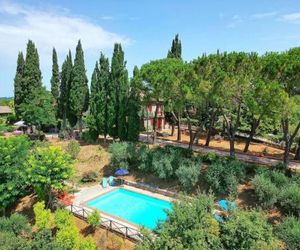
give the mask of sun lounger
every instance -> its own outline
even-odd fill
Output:
[[[237,207],[235,203],[233,202],[232,202],[225,200],[221,200],[219,201],[218,202],[218,206],[224,211],[228,212],[228,211]]]
[[[108,183],[107,182],[107,178],[103,177],[102,180],[102,186],[103,188],[107,188]]]
[[[115,185],[115,181],[113,176],[110,176],[109,179],[109,184],[110,186],[114,186]]]

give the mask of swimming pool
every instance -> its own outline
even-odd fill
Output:
[[[171,202],[159,199],[154,198],[147,195],[127,190],[128,189],[118,188],[88,202],[86,205],[97,209],[125,220],[138,225],[143,226],[149,229],[154,229],[157,225],[158,220],[165,220],[167,217],[165,210],[171,210],[172,206]]]

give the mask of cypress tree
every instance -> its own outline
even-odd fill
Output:
[[[89,96],[88,81],[85,68],[84,61],[84,55],[81,43],[79,39],[76,49],[76,52],[73,69],[72,70],[72,78],[71,82],[69,99],[70,111],[70,115],[75,116],[79,124],[79,129],[82,133],[82,117],[84,112],[87,111],[89,102]]]
[[[42,76],[39,63],[39,55],[34,43],[30,40],[29,40],[27,44],[26,57],[25,61],[24,72],[21,83],[22,87],[22,93],[21,97],[22,103],[25,102],[30,102],[29,97],[34,89],[36,89],[42,87]]]
[[[126,122],[127,106],[126,102],[128,93],[128,73],[126,69],[126,63],[124,60],[124,53],[122,49],[121,44],[115,44],[114,49],[112,60],[111,71],[111,87],[112,85],[111,94],[111,101],[114,108],[112,116],[113,116],[113,125],[110,129],[110,135],[114,137],[118,137],[122,140],[126,139],[127,135]]]
[[[101,93],[100,91],[99,105],[102,106],[102,110],[101,114],[103,118],[103,122],[101,124],[100,131],[104,136],[105,142],[107,136],[109,132],[109,127],[111,126],[112,122],[113,106],[111,102],[110,101],[110,94],[112,93],[111,88],[110,81],[109,62],[108,58],[107,58],[101,53],[99,64],[100,68],[99,69],[99,79],[98,77],[100,88]]]
[[[67,126],[67,119],[68,119],[71,125],[74,126],[76,125],[76,119],[70,115],[69,114],[69,95],[71,83],[71,79],[72,67],[73,67],[72,62],[72,58],[71,51],[69,51],[69,53],[66,58],[62,66],[61,77],[60,92],[59,101],[59,105],[60,117],[63,121],[62,126],[63,131]]]
[[[58,107],[59,91],[60,79],[58,62],[57,55],[55,48],[53,48],[52,57],[52,70],[51,85],[51,92],[54,99],[54,105],[56,112],[57,116],[58,114]]]
[[[179,39],[179,37],[177,33],[174,39],[173,39],[171,48],[168,52],[167,57],[170,58],[176,58],[181,59],[181,55],[182,51],[181,42]]]
[[[22,52],[19,52],[17,61],[17,65],[16,74],[14,80],[14,98],[15,112],[18,119],[20,118],[21,114],[19,107],[21,107],[20,106],[24,100],[22,98],[22,81],[24,70],[25,63],[24,59],[23,54]]]
[[[141,109],[140,96],[140,89],[142,85],[142,82],[140,76],[139,69],[135,65],[133,72],[133,78],[131,79],[130,86],[130,92],[128,102],[128,135],[127,140],[130,141],[136,142],[139,138],[140,126],[140,113]]]

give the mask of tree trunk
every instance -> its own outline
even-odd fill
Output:
[[[290,161],[289,157],[289,153],[291,149],[293,142],[296,136],[297,135],[300,128],[300,121],[297,126],[293,132],[291,136],[289,133],[289,120],[287,119],[283,120],[282,121],[282,127],[284,136],[283,137],[285,142],[285,146],[284,153],[283,162],[285,167],[288,168],[289,162]]]
[[[251,142],[252,141],[254,136],[255,136],[257,128],[258,127],[260,122],[256,120],[251,123],[251,128],[249,136],[246,140],[246,142],[243,152],[246,152],[244,153],[248,152],[249,147]]]
[[[212,115],[212,116],[208,132],[207,134],[205,146],[209,146],[210,141],[213,127],[214,127],[215,121],[216,111],[214,111]]]
[[[157,128],[156,124],[157,126],[156,122],[157,123],[158,107],[158,103],[156,103],[155,114],[154,113],[153,124],[153,144],[157,143],[156,142],[157,132]]]
[[[235,137],[230,136],[229,138],[230,142],[230,157],[233,157],[234,159],[235,155]]]
[[[300,160],[300,136],[298,139],[298,144],[295,154],[294,160]]]
[[[178,121],[177,126],[178,127],[177,136],[177,141],[180,142],[181,142],[181,132],[180,117],[180,113],[178,113],[178,119],[177,117]]]
[[[171,136],[175,135],[174,134],[175,127],[173,123],[171,126],[172,126],[171,129]]]

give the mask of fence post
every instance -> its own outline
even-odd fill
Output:
[[[84,209],[82,209],[82,215],[84,219]]]
[[[71,203],[71,213],[73,213],[73,205]]]
[[[125,235],[126,239],[128,236],[128,227],[126,225],[126,230]]]

